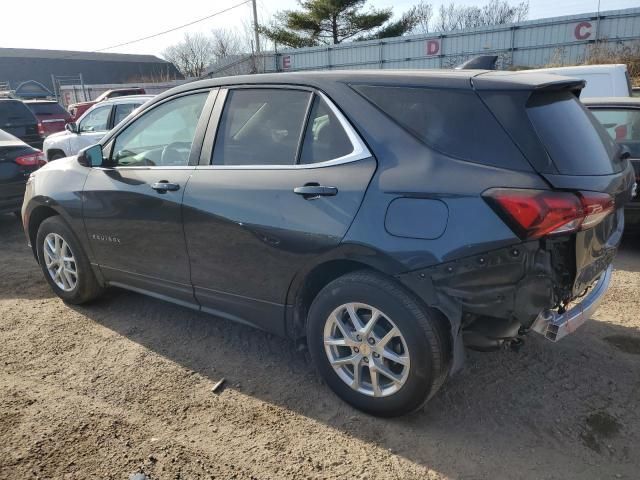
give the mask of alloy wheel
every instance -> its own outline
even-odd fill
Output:
[[[62,236],[56,233],[50,233],[44,238],[43,254],[46,267],[49,274],[54,283],[62,290],[66,292],[73,291],[76,287],[78,281],[77,266],[75,258],[69,245]]]
[[[348,303],[337,308],[330,314],[325,323],[324,334],[324,344],[327,357],[334,370],[341,379],[353,389],[368,396],[383,397],[396,393],[405,383],[408,377],[410,366],[410,357],[406,342],[400,330],[388,316],[374,307],[360,303]]]

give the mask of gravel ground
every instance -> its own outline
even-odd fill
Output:
[[[12,216],[0,216],[0,440],[0,478],[125,479],[139,471],[154,479],[236,478],[241,479],[358,478],[436,479],[525,478],[537,479],[637,478],[640,467],[640,245],[628,239],[617,260],[612,286],[594,319],[558,345],[531,336],[519,352],[469,353],[465,370],[450,380],[424,411],[403,418],[386,420],[366,416],[340,402],[318,378],[306,354],[287,341],[239,325],[136,294],[113,289],[106,298],[86,307],[67,306],[51,293],[25,242],[19,224]],[[214,394],[210,388],[224,376],[225,387]]]

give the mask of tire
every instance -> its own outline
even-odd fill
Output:
[[[64,301],[71,304],[81,304],[89,302],[99,297],[103,291],[97,280],[87,257],[78,240],[66,223],[58,216],[52,216],[43,221],[37,232],[36,245],[38,260],[46,280],[56,294]],[[56,282],[46,262],[52,258],[50,249],[45,253],[45,242],[49,241],[55,243],[59,237],[69,247],[62,249],[65,257],[74,259],[70,261],[62,262],[69,272],[75,270],[75,275],[70,273],[61,275]],[[51,269],[56,271],[61,268],[60,262],[53,262]],[[58,246],[64,245],[61,241]],[[60,254],[55,256],[60,259]]]
[[[330,388],[342,399],[356,408],[372,415],[387,417],[402,415],[417,410],[436,393],[447,377],[451,358],[450,342],[447,327],[435,313],[426,307],[413,295],[392,279],[371,271],[357,271],[334,280],[321,290],[310,307],[307,326],[307,342],[313,361]],[[353,317],[345,306],[355,304],[352,312],[356,312],[360,326],[374,325],[373,334],[357,340]],[[333,368],[330,357],[339,364],[352,357],[355,362]],[[394,326],[401,333],[384,344]],[[359,389],[354,388],[356,367],[359,372]],[[406,365],[396,363],[387,357],[394,355]],[[334,318],[342,319],[342,330],[338,325]],[[377,309],[376,322],[369,322]],[[347,339],[343,333],[345,329],[349,331]],[[342,346],[345,341],[353,344],[349,346]],[[330,345],[325,345],[325,338],[329,340]],[[386,370],[379,369],[380,363]]]

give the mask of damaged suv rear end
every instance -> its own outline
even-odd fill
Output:
[[[378,173],[379,190],[401,197],[390,202],[385,214],[386,234],[411,240],[414,244],[402,253],[404,264],[416,267],[395,276],[449,321],[453,354],[451,372],[461,368],[464,346],[486,351],[520,344],[527,333],[534,331],[555,342],[573,331],[591,316],[610,282],[613,259],[624,229],[623,207],[631,198],[635,179],[631,165],[578,99],[583,82],[567,78],[522,73],[476,72],[465,80],[451,78],[425,86],[417,82],[351,85],[354,89],[408,134],[385,132],[398,165]],[[420,149],[412,141],[416,138],[424,147]],[[404,175],[393,175],[396,169],[403,169]],[[357,218],[352,230],[359,228]]]

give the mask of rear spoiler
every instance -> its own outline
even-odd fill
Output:
[[[479,91],[498,90],[502,91],[507,90],[530,91],[572,91],[578,96],[586,84],[584,80],[569,77],[546,73],[529,73],[525,70],[516,72],[496,71],[481,72],[470,79],[474,89]]]

